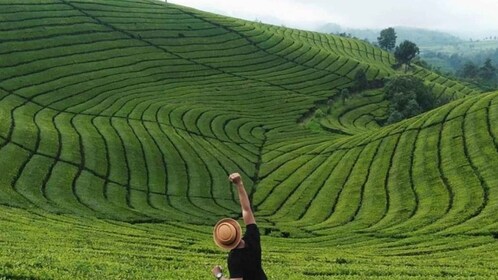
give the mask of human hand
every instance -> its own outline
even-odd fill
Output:
[[[221,267],[218,265],[216,265],[212,270],[213,277],[214,276],[216,277],[218,274],[219,273],[223,272],[222,271]]]
[[[230,173],[229,179],[231,182],[237,185],[239,185],[243,182],[242,181],[241,177],[239,173],[232,173],[231,175]]]

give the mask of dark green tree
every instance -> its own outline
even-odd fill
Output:
[[[394,54],[397,61],[399,65],[405,64],[406,66],[410,66],[410,64],[413,58],[415,58],[420,51],[417,45],[411,41],[405,40],[405,41],[400,44],[400,45],[396,47]],[[406,67],[405,70],[407,69]]]
[[[405,108],[404,112],[406,116],[415,116],[421,113],[422,113],[422,111],[421,107],[417,101],[413,99],[409,100]]]
[[[397,111],[401,113],[405,116],[407,116],[408,115],[404,114],[405,109],[408,105],[411,100],[415,100],[415,95],[414,93],[410,91],[405,91],[407,92],[396,92],[391,95],[390,102],[390,107],[392,111]]]
[[[491,59],[488,58],[485,62],[483,66],[479,69],[479,76],[485,83],[489,83],[493,84],[495,82],[496,76],[496,69],[492,64],[492,63]]]
[[[465,63],[461,71],[461,77],[471,79],[476,78],[479,73],[479,69],[477,65],[476,65],[472,62],[468,62],[466,63]]]
[[[398,122],[404,119],[404,116],[398,111],[395,110],[391,112],[386,122],[388,124],[390,124]]]
[[[385,91],[389,100],[396,93],[407,93],[411,94],[414,93],[413,98],[418,94],[415,93],[423,93],[423,95],[430,93],[427,87],[420,78],[410,75],[399,75],[395,76],[388,81],[385,87]]]
[[[435,108],[438,104],[437,99],[428,87],[424,84],[422,80],[419,79],[416,83],[416,88],[414,91],[416,95],[416,96],[415,100],[420,107],[421,111],[426,111]]]
[[[368,81],[365,70],[361,69],[359,69],[355,74],[354,78],[356,90],[361,91],[368,88]]]
[[[397,36],[396,35],[395,29],[391,27],[384,29],[380,32],[380,36],[377,39],[379,47],[380,47],[385,50],[390,51],[391,51],[395,48]]]
[[[414,76],[408,75],[404,75],[400,76],[397,76],[393,78],[387,83],[385,88],[386,96],[389,101],[389,117],[387,121],[388,124],[399,121],[403,119],[412,117],[433,108],[439,104],[428,87],[424,84],[422,80]]]

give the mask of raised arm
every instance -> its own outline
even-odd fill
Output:
[[[232,173],[229,177],[230,181],[235,184],[238,191],[240,204],[241,204],[242,214],[244,222],[247,225],[256,223],[255,220],[247,193],[246,192],[242,179],[239,173]]]

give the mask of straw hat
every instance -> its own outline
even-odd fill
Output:
[[[225,218],[217,222],[218,223],[214,226],[213,235],[214,241],[220,248],[228,250],[235,249],[233,248],[237,247],[241,240],[242,239],[241,228],[239,224],[236,220],[229,218]]]

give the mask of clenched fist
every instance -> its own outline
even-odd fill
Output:
[[[233,173],[229,175],[229,180],[233,183],[237,185],[239,185],[243,182],[242,181],[241,177],[239,173]]]

